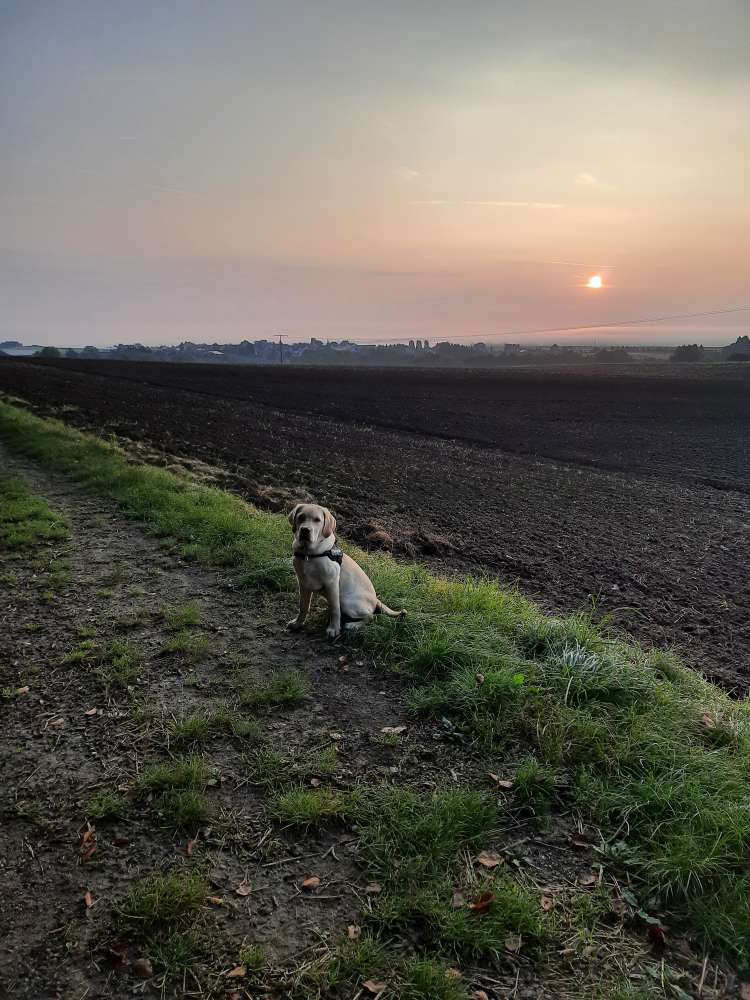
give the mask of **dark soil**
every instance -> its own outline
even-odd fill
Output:
[[[546,608],[567,611],[592,605],[645,643],[677,645],[687,662],[738,694],[750,687],[750,447],[750,373],[736,368],[687,376],[518,372],[326,370],[64,361],[53,363],[7,361],[0,362],[0,387],[78,425],[116,432],[163,451],[165,464],[175,454],[222,466],[236,491],[265,506],[281,509],[298,494],[317,498],[334,509],[343,534],[360,542],[381,528],[391,537],[397,554],[424,559],[446,572],[487,571],[535,596]]]

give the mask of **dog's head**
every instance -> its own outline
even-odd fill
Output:
[[[293,508],[289,515],[289,519],[296,543],[301,547],[312,547],[322,538],[330,537],[334,533],[336,526],[336,520],[328,509],[316,504],[306,504],[300,503]]]

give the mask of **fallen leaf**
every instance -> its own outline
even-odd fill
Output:
[[[30,689],[28,685],[27,686],[19,687],[15,692],[16,695],[20,695],[28,693]]]
[[[381,733],[386,734],[390,734],[399,735],[406,731],[408,727],[405,725],[401,725],[393,727],[387,726],[381,729]]]
[[[648,939],[655,945],[659,947],[664,947],[666,943],[666,938],[665,929],[659,924],[653,924],[648,928],[647,935]]]
[[[452,907],[458,909],[463,907],[466,903],[466,899],[464,893],[459,890],[455,890],[452,896]]]
[[[238,965],[231,970],[227,974],[227,978],[242,978],[246,976],[247,972],[246,966],[242,965]]]
[[[95,716],[97,713],[97,708],[92,708],[84,712],[85,717],[86,716]]]
[[[91,908],[94,904],[94,900],[91,892],[87,890],[85,893],[83,898],[84,904],[87,909]]]
[[[716,724],[713,718],[707,714],[702,715],[702,722],[705,728],[710,729],[716,729]]]
[[[380,883],[374,882],[370,882],[365,887],[365,893],[370,894],[378,894],[382,892],[382,887]]]
[[[567,947],[558,951],[558,955],[561,957],[569,957],[576,954],[576,949],[571,947]]]
[[[208,896],[207,901],[212,904],[218,906],[224,906],[224,901],[220,897],[214,896]]]
[[[487,911],[491,903],[494,901],[495,897],[494,893],[490,891],[486,891],[479,896],[478,899],[468,904],[470,909],[476,912],[483,912]]]
[[[483,990],[476,990],[471,993],[472,1000],[489,1000],[489,995]]]
[[[363,982],[362,985],[369,993],[376,996],[383,992],[386,987],[386,983],[373,980],[370,979]]]
[[[321,780],[317,778],[314,777],[310,779],[310,784],[311,786],[316,788],[320,786],[321,784]]]
[[[484,850],[477,855],[476,860],[480,865],[488,869],[493,869],[504,863],[504,859],[496,852],[488,851]]]
[[[494,782],[497,787],[504,789],[511,789],[514,785],[514,781],[511,779],[502,779],[496,774],[489,772],[488,777]]]
[[[353,941],[359,939],[361,935],[361,927],[357,925],[352,924],[347,926],[347,935],[348,939]]]
[[[320,886],[321,881],[319,877],[315,876],[311,876],[304,879],[301,885],[304,890],[308,891],[312,891],[316,889]]]
[[[348,661],[348,656],[346,655],[342,655],[338,658],[338,662],[341,664],[346,664]]]
[[[461,978],[461,974],[460,970],[454,967],[449,967],[446,971],[446,977],[450,979],[457,980]]]
[[[339,741],[343,739],[343,734],[342,734],[338,732],[332,732],[329,734],[331,739],[335,741]]]
[[[65,718],[59,718],[50,722],[50,727],[59,727],[65,725]]]
[[[550,911],[554,907],[555,903],[554,899],[547,895],[542,895],[540,899],[540,905],[542,910],[546,912]]]
[[[611,900],[611,911],[618,916],[622,916],[626,914],[627,910],[627,905],[624,899],[617,897]]]
[[[591,886],[597,884],[599,880],[597,875],[594,873],[584,873],[578,876],[578,884],[582,886]]]
[[[147,958],[143,957],[135,960],[132,965],[132,972],[138,977],[142,979],[148,979],[152,977],[154,973],[153,967],[151,961]]]
[[[187,857],[191,857],[194,851],[196,843],[196,839],[188,839],[186,844],[185,853]]]
[[[477,682],[480,686],[485,683],[485,675],[482,673],[478,673],[474,676]]]
[[[235,888],[236,895],[243,897],[249,896],[252,892],[252,886],[248,883],[242,883]]]
[[[505,939],[504,946],[507,951],[514,953],[518,953],[522,946],[522,939],[520,935],[516,934],[510,934]]]
[[[88,862],[97,851],[97,839],[94,827],[89,826],[81,833],[80,858],[82,863]]]

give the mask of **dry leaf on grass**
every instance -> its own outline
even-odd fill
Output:
[[[477,855],[476,860],[480,865],[488,869],[493,869],[504,863],[504,858],[496,852],[484,850]]]
[[[94,900],[91,892],[87,890],[84,895],[83,900],[84,904],[87,909],[91,908],[94,904]]]
[[[95,716],[97,713],[97,708],[92,708],[84,712],[85,717],[86,716]]]
[[[446,969],[446,977],[450,979],[457,980],[461,979],[461,974],[460,970],[454,967],[450,967]]]
[[[476,990],[471,993],[472,1000],[489,1000],[489,995],[483,990]]]
[[[387,734],[399,735],[406,731],[408,727],[405,725],[393,726],[395,727],[387,726],[382,728],[380,733]]]
[[[364,891],[368,894],[378,894],[382,892],[382,887],[380,883],[375,882],[371,882],[366,885]]]
[[[357,925],[352,924],[347,926],[347,936],[349,940],[354,941],[359,939],[362,932],[361,927]]]
[[[511,779],[502,779],[496,773],[489,772],[488,776],[495,784],[498,787],[505,790],[510,790],[513,786],[515,782]]]
[[[452,899],[452,907],[456,909],[462,908],[466,903],[466,899],[464,894],[461,890],[457,890],[453,892]]]
[[[223,906],[224,902],[222,898],[215,896],[208,896],[207,901],[212,904],[218,906]]]
[[[15,694],[18,695],[27,694],[30,690],[29,686],[24,686],[17,689],[16,688]]]
[[[314,777],[310,779],[310,785],[315,788],[319,787],[321,784],[321,780],[317,778]]]
[[[516,934],[510,934],[505,938],[504,945],[506,950],[512,953],[518,953],[522,946],[522,939],[520,935]]]
[[[702,722],[705,728],[710,729],[716,729],[716,723],[714,719],[709,715],[705,713],[702,717]]]
[[[241,978],[245,977],[247,973],[247,968],[243,965],[239,965],[234,967],[231,971],[227,973],[227,978]]]
[[[362,987],[368,991],[371,995],[377,996],[384,991],[386,987],[386,983],[370,979],[362,982]]]
[[[546,912],[550,911],[554,907],[555,903],[553,897],[546,895],[542,895],[540,898],[540,905],[542,910]]]
[[[485,683],[485,675],[482,673],[476,673],[475,677],[477,684],[481,686],[481,685]]]
[[[578,876],[578,884],[582,886],[591,886],[597,884],[599,880],[597,874],[593,873],[584,873]]]
[[[468,904],[470,909],[476,912],[486,912],[493,901],[494,901],[495,897],[494,893],[490,891],[486,891],[479,896],[478,899]]]
[[[247,883],[242,883],[236,887],[235,890],[236,895],[243,897],[249,896],[252,892],[252,888],[251,884]]]
[[[97,851],[97,841],[95,829],[89,825],[83,831],[81,835],[80,854],[81,863],[87,863]]]
[[[189,839],[187,842],[185,852],[187,857],[192,857],[196,844],[196,839]]]
[[[312,891],[316,889],[320,886],[321,881],[319,877],[315,876],[310,876],[305,878],[301,884],[303,890],[308,891]]]

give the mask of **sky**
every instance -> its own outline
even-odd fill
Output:
[[[414,338],[557,343],[728,342],[750,330],[750,311],[618,328],[607,323],[750,306],[750,4],[745,0],[449,0],[5,0],[0,9],[0,338],[59,345],[250,340],[275,335],[378,342]],[[598,330],[547,332],[556,328],[597,325]],[[602,289],[585,287],[593,274],[602,275]]]

